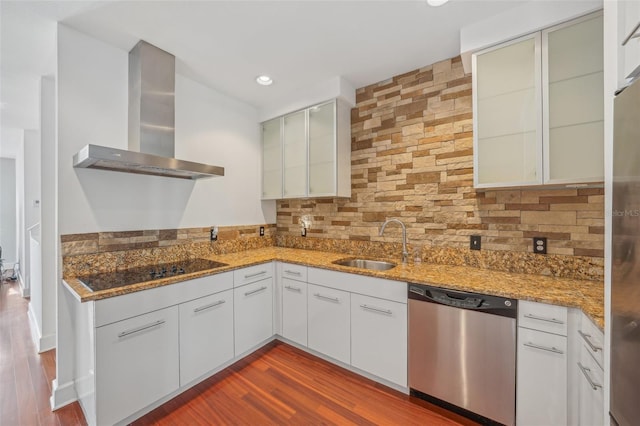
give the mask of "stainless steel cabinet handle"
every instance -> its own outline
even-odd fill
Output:
[[[339,302],[340,300],[338,299],[340,298],[327,296],[317,293],[314,294],[315,297],[331,301],[335,302]]]
[[[267,271],[260,271],[260,272],[252,274],[248,274],[244,275],[245,279],[246,279],[262,275],[267,273]]]
[[[539,345],[529,342],[527,343],[523,343],[524,345],[525,346],[533,348],[547,351],[559,354],[564,354],[564,352],[554,347],[550,347]]]
[[[381,313],[389,315],[392,315],[392,311],[391,310],[379,308],[371,306],[365,304],[361,304],[360,307],[362,307],[364,309]]]
[[[248,296],[262,291],[268,288],[265,286],[264,286],[257,289],[247,292],[244,293],[245,296]]]
[[[293,291],[300,292],[303,290],[301,288],[290,286],[285,286],[285,290],[286,289]]]
[[[301,276],[301,272],[288,270],[283,271],[287,274],[291,275],[300,276]]]
[[[165,323],[165,320],[159,320],[152,323],[144,325],[139,327],[124,331],[118,334],[119,339],[120,338],[149,329],[160,325]]]
[[[580,369],[587,380],[589,384],[592,388],[593,390],[597,390],[598,388],[602,388],[602,385],[599,384],[594,382],[589,373],[590,373],[590,369],[584,366],[579,362],[577,364],[579,368]]]
[[[625,46],[631,39],[640,37],[640,34],[636,34],[637,32],[640,28],[640,21],[633,29],[630,33],[625,39],[622,43],[622,46]]]
[[[193,312],[196,313],[218,306],[225,303],[227,301],[223,300],[219,300],[210,304],[199,307],[194,309]]]
[[[526,318],[543,321],[549,322],[557,324],[564,324],[564,321],[559,320],[554,318],[549,318],[541,317],[531,314],[525,314],[524,317]]]
[[[593,352],[597,352],[603,348],[595,345],[594,345],[590,338],[591,338],[591,335],[585,333],[580,330],[578,330],[579,335],[580,335],[590,348]]]

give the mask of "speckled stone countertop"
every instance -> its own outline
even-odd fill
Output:
[[[333,261],[353,256],[337,253],[275,247],[269,247],[228,254],[211,256],[207,258],[229,265],[211,270],[171,277],[113,289],[92,292],[74,277],[65,277],[65,282],[76,293],[76,297],[82,302],[97,300],[117,296],[200,277],[232,270],[270,261],[279,261],[400,281],[433,285],[445,288],[540,302],[571,307],[579,308],[602,330],[604,326],[604,291],[603,284],[599,282],[559,278],[537,275],[511,273],[461,266],[453,266],[424,263],[404,265],[394,260],[399,265],[387,271],[375,271],[335,265]]]

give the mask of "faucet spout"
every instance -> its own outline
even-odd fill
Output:
[[[407,249],[407,242],[406,227],[404,223],[398,219],[394,218],[386,220],[382,225],[379,232],[379,236],[382,236],[387,225],[392,222],[397,223],[402,227],[402,262],[407,263],[409,253]]]

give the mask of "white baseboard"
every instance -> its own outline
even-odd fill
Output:
[[[32,305],[30,302],[28,310],[28,316],[31,335],[33,341],[35,346],[38,353],[40,353],[56,348],[56,334],[50,334],[43,336],[42,335],[36,320]]]
[[[73,381],[68,382],[62,385],[59,385],[57,379],[54,379],[52,383],[52,395],[50,399],[51,410],[56,410],[76,401],[77,397]]]
[[[25,285],[26,281],[22,275],[22,271],[18,271],[18,272],[17,276],[21,292],[21,297],[26,298],[30,297],[30,288]]]

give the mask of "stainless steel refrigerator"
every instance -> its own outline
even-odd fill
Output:
[[[610,413],[613,423],[621,426],[636,425],[640,424],[640,81],[636,81],[616,96],[614,104],[614,163],[613,170],[612,241],[612,287],[611,360]]]

